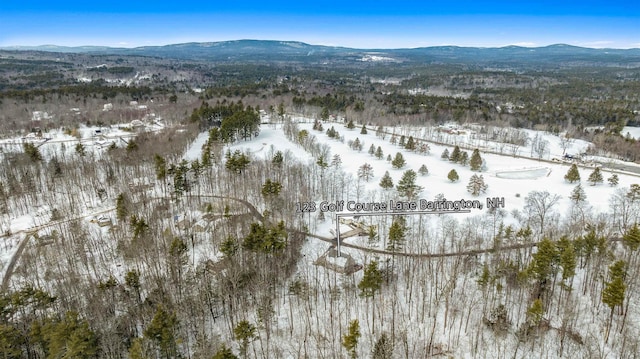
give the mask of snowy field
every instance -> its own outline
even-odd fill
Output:
[[[297,144],[293,143],[287,139],[282,130],[281,126],[262,125],[258,137],[248,141],[241,140],[228,147],[233,151],[237,150],[246,151],[256,158],[267,159],[271,159],[276,151],[281,151],[285,156],[285,158],[291,158],[304,163],[313,160],[313,157],[302,149]]]
[[[636,139],[640,139],[640,127],[635,127],[625,126],[621,132],[622,137],[623,136],[627,136],[628,133],[632,138]]]
[[[554,209],[557,213],[566,214],[571,206],[570,194],[578,183],[570,184],[564,178],[571,164],[515,157],[507,154],[502,155],[480,151],[485,164],[483,172],[475,172],[464,166],[441,159],[441,154],[446,148],[450,153],[454,147],[430,143],[430,153],[426,155],[410,151],[389,142],[390,134],[384,139],[375,136],[375,128],[368,128],[368,134],[360,134],[360,127],[350,130],[341,124],[325,123],[323,132],[313,130],[311,120],[302,118],[296,118],[299,128],[309,131],[309,136],[315,136],[316,142],[330,146],[329,163],[334,155],[339,155],[341,160],[341,170],[357,178],[358,168],[366,163],[372,165],[374,175],[368,182],[360,181],[362,196],[358,202],[386,202],[390,199],[400,200],[395,190],[383,191],[378,184],[387,170],[396,185],[408,168],[417,171],[424,164],[428,169],[428,176],[417,176],[417,184],[424,188],[417,199],[433,200],[440,195],[449,200],[479,200],[484,206],[487,198],[503,198],[507,215],[504,223],[513,223],[513,211],[523,211],[527,194],[532,191],[547,191],[562,197]],[[260,136],[250,141],[240,141],[231,146],[232,150],[241,149],[258,158],[271,158],[276,150],[288,153],[304,163],[315,163],[316,159],[286,137],[280,127],[262,125]],[[586,181],[593,169],[588,167],[579,167],[581,182],[590,205],[596,212],[609,212],[609,199],[618,188],[640,182],[640,178],[636,175],[619,172],[619,184],[616,188],[606,183],[612,172],[602,169],[604,183],[592,185]],[[544,156],[548,159],[556,156],[561,157],[563,152],[560,137],[540,131],[526,131],[530,139],[538,136],[540,140],[547,141],[549,150]],[[487,192],[474,198],[467,190],[468,179],[475,174],[482,175],[488,187]],[[401,169],[395,169],[386,159],[388,154],[393,157],[401,152],[407,164]],[[567,152],[579,153],[588,147],[588,142],[575,140],[568,147]],[[325,132],[332,126],[345,138],[343,142],[328,137]],[[371,145],[382,148],[384,159],[378,159],[367,152]],[[467,145],[473,143],[469,134],[456,136],[456,143]],[[362,151],[353,151],[347,144],[357,139],[364,144]],[[458,172],[459,180],[452,183],[446,176],[452,168]],[[530,147],[523,146],[518,149],[519,156],[529,156],[532,151]],[[404,132],[426,135],[431,130],[415,128]],[[470,214],[459,214],[457,218],[481,215],[483,210],[472,210]],[[497,149],[501,144],[483,140],[482,146]],[[317,234],[331,237],[327,230],[320,226]],[[314,199],[318,203],[328,199],[319,197]],[[330,175],[336,173],[330,168],[326,171]],[[636,164],[619,161],[632,167]],[[385,129],[391,133],[394,129]],[[603,161],[607,158],[596,158]],[[467,150],[470,157],[472,151]],[[356,201],[355,197],[348,199]]]

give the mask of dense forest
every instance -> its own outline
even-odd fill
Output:
[[[429,220],[415,216],[392,216],[367,229],[364,245],[353,245],[362,260],[358,269],[344,274],[306,263],[314,243],[334,250],[335,240],[315,233],[331,219],[322,212],[300,213],[295,205],[304,200],[386,199],[415,197],[414,177],[429,175],[426,166],[406,175],[398,186],[381,183],[379,192],[365,193],[361,186],[372,177],[370,166],[359,166],[357,175],[349,172],[331,146],[344,145],[344,132],[371,133],[399,148],[396,155],[366,142],[346,141],[350,151],[369,150],[370,161],[387,161],[396,169],[405,169],[400,151],[429,155],[429,139],[403,132],[416,126],[467,125],[499,132],[535,130],[591,143],[587,152],[630,162],[640,161],[640,143],[622,130],[640,122],[640,65],[602,62],[559,66],[553,63],[508,62],[493,66],[490,61],[418,61],[366,63],[345,57],[332,61],[275,60],[266,62],[176,58],[135,54],[50,53],[31,51],[0,51],[0,152],[0,246],[12,256],[2,256],[3,276],[0,304],[0,355],[4,358],[208,358],[341,357],[406,358],[439,356],[506,357],[634,358],[640,350],[637,316],[640,186],[617,187],[609,208],[592,209],[578,189],[572,195],[569,213],[555,213],[557,199],[539,189],[522,190],[526,207],[512,212],[494,210],[461,219],[446,214]],[[261,130],[280,129],[296,151],[281,150],[265,142],[259,150],[265,157],[233,146],[260,140]],[[438,153],[431,156],[480,172],[483,164],[477,149],[466,162]],[[95,138],[108,131],[119,134],[95,146],[81,134],[88,127]],[[313,119],[313,129],[301,128],[294,118]],[[11,231],[18,218],[30,218],[29,226]],[[503,142],[526,146],[523,135]],[[414,238],[435,238],[432,247]],[[48,138],[58,130],[68,137]],[[38,134],[46,142],[28,142]],[[195,157],[188,150],[199,143]]]

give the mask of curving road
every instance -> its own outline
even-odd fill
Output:
[[[17,262],[31,238],[31,234],[27,234],[18,247],[11,258],[7,267],[4,274],[0,288],[0,292],[4,292],[7,290],[10,279],[12,275]]]
[[[428,259],[429,258],[438,258],[464,256],[473,256],[481,254],[513,250],[536,247],[540,242],[535,242],[523,244],[517,244],[501,246],[498,248],[474,249],[454,252],[434,253],[412,253],[396,252],[380,249],[370,248],[348,243],[342,242],[340,246],[372,253],[386,255]],[[95,216],[113,211],[116,207],[113,207],[102,211],[76,217],[53,222],[23,230],[16,233],[26,233],[25,237],[12,257],[5,272],[0,289],[3,292],[7,290],[12,275],[21,255],[23,253],[33,234],[39,230],[52,226],[84,218]],[[263,222],[264,216],[256,209],[254,205],[246,200],[234,197],[214,195],[199,195],[200,198],[214,198],[232,200],[241,203],[248,208],[250,213]],[[333,245],[336,245],[336,238],[331,238],[304,232],[294,228],[286,228],[290,232],[324,241]],[[621,238],[610,238],[609,242],[621,241]],[[164,199],[161,196],[154,199]]]
[[[110,208],[100,211],[88,214],[56,221],[41,225],[32,227],[15,232],[13,235],[24,233],[25,237],[20,243],[10,260],[6,268],[0,287],[0,292],[5,292],[8,288],[9,283],[18,262],[25,249],[31,240],[32,236],[40,230],[53,226],[74,221],[80,219],[97,216],[114,211],[115,211],[116,207],[110,207]],[[253,216],[261,220],[265,219],[256,208],[249,202],[243,199],[225,196],[209,195],[200,195],[201,198],[215,198],[233,200],[241,203],[247,207]],[[156,199],[164,199],[163,197],[153,198]]]
[[[108,209],[86,215],[55,221],[42,225],[31,227],[30,228],[18,231],[14,234],[24,233],[25,237],[19,245],[17,249],[14,253],[7,266],[0,287],[0,291],[6,291],[12,274],[19,259],[34,233],[42,229],[56,225],[73,221],[84,218],[95,216],[113,211],[116,208],[114,207]]]

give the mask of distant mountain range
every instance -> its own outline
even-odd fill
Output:
[[[315,62],[352,61],[383,63],[407,62],[412,63],[464,63],[501,64],[534,63],[559,65],[564,64],[575,65],[601,63],[616,64],[620,66],[640,66],[640,49],[594,49],[561,44],[533,48],[527,47],[511,46],[491,48],[445,46],[399,49],[360,49],[315,45],[293,41],[254,40],[228,41],[174,44],[162,46],[148,46],[132,48],[122,48],[95,46],[70,47],[50,45],[4,47],[3,50],[26,51],[41,51],[67,53],[80,53],[120,55],[133,55],[180,59],[219,61],[246,61],[265,62],[282,61]]]

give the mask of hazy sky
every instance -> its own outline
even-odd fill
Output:
[[[640,3],[628,1],[585,1],[541,0],[526,4],[520,0],[500,1],[375,1],[322,0],[268,1],[227,0],[223,1],[128,1],[116,0],[94,1],[32,1],[0,0],[0,46],[19,45],[99,45],[128,47],[186,42],[216,41],[246,39],[294,40],[317,44],[364,48],[399,48],[444,45],[477,46],[489,47],[510,45],[541,46],[557,43],[564,43],[581,46],[621,48],[640,47]]]

